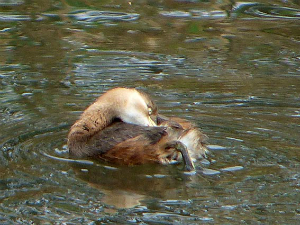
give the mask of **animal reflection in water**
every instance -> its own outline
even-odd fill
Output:
[[[174,165],[170,167],[164,166],[157,164],[146,164],[129,167],[124,165],[116,165],[112,167],[109,163],[105,163],[83,164],[76,162],[72,163],[72,167],[76,174],[76,177],[88,183],[90,186],[99,190],[104,194],[102,200],[105,204],[119,208],[131,208],[137,205],[143,204],[142,201],[149,199],[161,199],[184,200],[192,198],[198,190],[192,187],[199,186],[205,187],[213,181],[208,181],[204,176],[187,176],[178,169],[182,165]]]
[[[70,156],[74,158],[89,158],[122,165],[133,165],[154,163],[161,164],[169,164],[175,162],[179,162],[183,159],[186,170],[190,171],[194,170],[194,166],[193,161],[198,158],[204,156],[206,151],[205,143],[207,136],[202,133],[190,122],[179,118],[168,118],[158,114],[157,108],[155,104],[148,95],[141,91],[131,88],[115,88],[108,91],[101,96],[83,112],[80,118],[72,126],[68,135],[68,144]]]

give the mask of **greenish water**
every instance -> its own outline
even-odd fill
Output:
[[[263,1],[259,3],[223,1],[92,1],[35,1],[9,0],[0,3],[0,224],[60,223],[123,224],[139,223],[150,224],[297,224],[300,219],[300,117],[300,9],[298,1]],[[210,137],[211,151],[207,159],[196,163],[197,173],[193,175],[183,173],[181,165],[162,166],[114,167],[86,162],[71,164],[53,157],[67,158],[66,137],[70,126],[90,103],[103,92],[115,86],[137,87],[152,95],[159,107],[160,112],[168,116],[179,116],[193,121]]]

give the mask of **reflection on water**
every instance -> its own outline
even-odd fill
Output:
[[[87,182],[89,185],[102,191],[105,195],[103,202],[107,204],[115,206],[118,208],[130,208],[140,204],[144,200],[150,197],[154,198],[167,199],[173,198],[173,196],[177,196],[178,199],[184,199],[188,198],[188,193],[184,193],[186,187],[194,178],[191,176],[184,174],[183,169],[178,166],[159,166],[155,165],[149,166],[150,165],[131,167],[123,167],[117,168],[98,165],[90,166],[83,166],[78,164],[73,167],[78,177],[79,178]]]
[[[86,223],[95,221],[99,223],[142,223],[187,224],[260,223],[297,224],[300,218],[299,133],[300,84],[299,77],[299,5],[295,2],[266,2],[256,3],[238,2],[164,1],[160,2],[146,1],[139,2],[107,1],[12,1],[0,1],[0,117],[0,222],[6,224],[25,223]],[[159,166],[115,167],[88,162],[78,162],[74,165],[67,159],[66,138],[69,127],[89,104],[104,91],[117,86],[139,87],[153,96],[162,114],[186,118],[196,123],[210,138],[210,153],[207,159],[196,162],[197,174],[184,174],[181,165]]]

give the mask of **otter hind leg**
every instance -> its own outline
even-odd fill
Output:
[[[166,149],[171,149],[171,148],[180,153],[181,153],[185,166],[185,167],[187,171],[191,171],[195,170],[195,168],[193,162],[185,145],[179,141],[173,141],[166,143],[165,148]]]

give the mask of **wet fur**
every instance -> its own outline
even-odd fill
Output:
[[[182,143],[186,146],[193,161],[195,161],[200,158],[205,157],[205,155],[208,151],[206,147],[208,139],[207,135],[203,133],[192,123],[191,122],[181,118],[175,117],[170,117],[170,118],[160,115],[158,117],[158,125],[162,126],[167,127],[167,129],[169,137]],[[179,160],[181,159],[181,155],[177,155],[179,156],[174,160]]]
[[[119,164],[130,165],[152,163],[169,164],[172,160],[179,161],[182,157],[176,146],[177,141],[183,143],[187,148],[187,160],[191,155],[194,159],[205,154],[206,150],[204,141],[208,138],[203,134],[190,122],[179,118],[169,118],[157,115],[157,109],[155,104],[147,94],[138,91],[134,89],[117,88],[109,91],[101,96],[91,105],[84,111],[79,120],[74,123],[70,130],[68,137],[68,144],[70,156],[74,158],[89,158],[106,161]],[[141,111],[150,106],[154,113],[151,117],[160,126],[144,126],[128,123],[124,123],[121,118],[122,111],[129,109],[125,107],[129,104],[131,108],[136,106]],[[135,106],[133,101],[128,104],[125,93],[129,94],[138,100],[142,98],[141,104]],[[149,112],[144,112],[147,117]]]
[[[95,157],[103,160],[121,164],[131,165],[136,164],[143,164],[149,162],[155,162],[159,161],[159,157],[163,152],[158,152],[160,148],[159,143],[167,134],[164,127],[147,127],[130,124],[128,124],[121,122],[116,122],[102,131],[98,133],[90,139],[87,143],[87,148],[89,153],[89,157]]]
[[[114,123],[114,121],[121,120],[120,115],[127,110],[127,106],[130,98],[139,97],[140,95],[142,103],[138,107],[140,111],[147,110],[142,107],[151,107],[156,121],[157,108],[155,104],[151,99],[146,93],[129,88],[116,88],[110,90],[102,95],[84,111],[78,120],[74,124],[70,129],[68,136],[68,145],[70,153],[73,157],[81,158],[87,156],[89,152],[85,145],[94,135],[101,131],[105,128]],[[148,111],[143,113],[148,115]]]
[[[177,157],[178,153],[177,149],[167,144],[173,140],[169,138],[166,127],[148,127],[124,123],[122,122],[115,122],[110,126],[99,132],[89,139],[84,146],[80,146],[81,150],[84,150],[86,158],[97,159],[123,165],[135,165],[149,163],[169,164],[172,159],[176,156]]]

